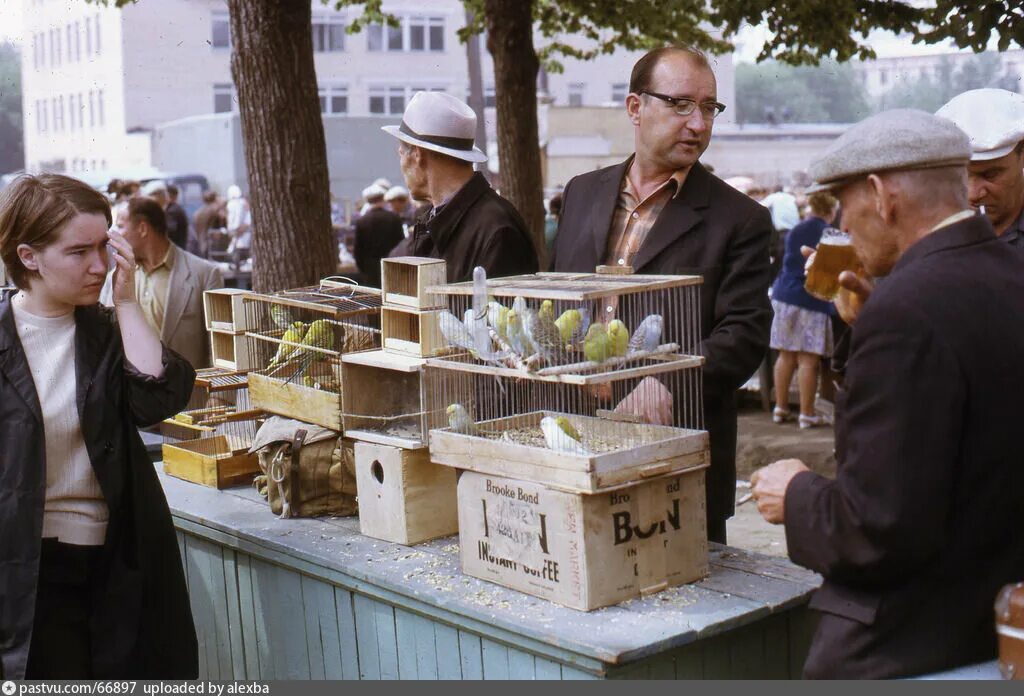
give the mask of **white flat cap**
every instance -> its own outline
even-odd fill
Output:
[[[970,158],[971,150],[967,135],[950,121],[920,110],[908,109],[895,109],[877,114],[854,125],[830,145],[822,155],[811,163],[809,173],[815,183],[806,193],[835,189],[856,178],[887,171],[932,168],[947,166],[966,165]]]
[[[476,114],[467,104],[444,92],[420,91],[413,96],[406,108],[400,126],[383,126],[382,130],[407,143],[469,162],[485,162],[488,158],[474,143],[477,121]]]
[[[389,189],[385,195],[385,201],[390,201],[401,198],[410,198],[410,193],[406,188],[401,186],[394,186]]]
[[[387,191],[382,187],[376,184],[372,184],[362,191],[362,197],[368,201],[374,199],[383,198]]]
[[[937,111],[935,115],[951,120],[968,135],[972,149],[972,161],[981,161],[999,158],[1009,154],[1020,141],[1024,140],[1024,96],[1004,89],[985,88],[966,91],[953,98]]]

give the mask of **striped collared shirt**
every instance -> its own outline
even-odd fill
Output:
[[[628,168],[623,180],[612,221],[606,253],[606,264],[614,266],[632,266],[633,261],[666,204],[680,192],[688,170],[677,170],[654,191],[641,201],[633,185],[629,175],[636,161]]]

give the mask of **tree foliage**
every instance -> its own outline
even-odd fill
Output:
[[[865,90],[849,64],[841,64],[834,61],[824,61],[818,66],[794,66],[772,60],[755,65],[741,64],[736,66],[737,121],[741,123],[825,122],[848,123],[857,121],[869,115],[871,111]]]
[[[24,168],[21,74],[20,65],[20,52],[17,47],[10,43],[2,43],[0,47],[0,173],[10,172]]]

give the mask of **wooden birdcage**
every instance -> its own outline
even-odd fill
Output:
[[[186,480],[220,489],[236,485],[248,484],[260,472],[257,456],[248,452],[256,434],[266,414],[247,412],[215,415],[194,422],[199,436],[175,442],[165,441],[162,447],[163,464],[165,473]]]
[[[381,301],[380,290],[324,280],[320,285],[268,294],[254,294],[244,299],[249,355],[249,385],[252,402],[258,408],[338,431],[342,431],[342,380],[341,355],[380,347],[379,317]]]

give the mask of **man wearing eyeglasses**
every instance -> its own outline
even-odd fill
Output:
[[[767,349],[771,317],[767,291],[771,279],[768,249],[773,225],[768,210],[708,172],[698,161],[710,142],[715,117],[726,108],[718,101],[716,79],[705,55],[692,48],[666,47],[649,52],[634,65],[625,109],[634,129],[634,154],[623,163],[572,178],[563,191],[563,208],[553,252],[552,271],[592,272],[597,265],[619,266],[644,274],[699,274],[705,279],[701,292],[701,352],[704,357],[704,425],[710,434],[711,464],[707,479],[707,511],[709,540],[726,542],[726,520],[733,514],[735,497],[736,391],[758,367]],[[674,421],[680,424],[681,399],[675,394]],[[666,337],[675,329],[666,325]]]

